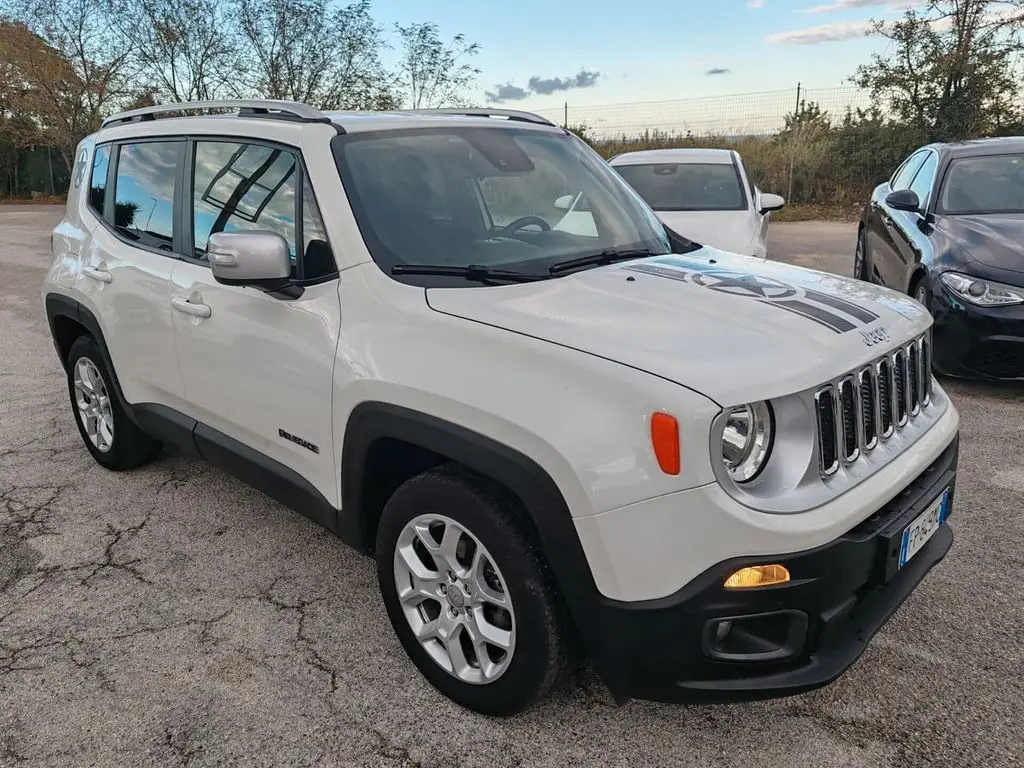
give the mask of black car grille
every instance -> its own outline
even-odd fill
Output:
[[[1024,377],[1024,344],[1017,342],[1012,342],[996,340],[983,342],[969,352],[962,362],[964,366],[979,374],[999,378],[1019,378]]]
[[[882,358],[817,390],[815,394],[820,472],[827,477],[837,471],[841,463],[850,464],[878,445],[880,439],[885,439],[904,427],[928,405],[931,399],[930,340],[925,336],[914,340]]]

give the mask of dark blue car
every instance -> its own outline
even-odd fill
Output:
[[[909,156],[888,181],[876,187],[860,221],[853,274],[858,278],[909,293],[930,309],[935,321],[933,333],[933,369],[938,373],[953,376],[1007,380],[1024,380],[1024,136],[927,145]]]

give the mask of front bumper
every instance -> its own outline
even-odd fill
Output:
[[[618,700],[634,698],[687,702],[745,700],[795,694],[829,684],[857,660],[874,634],[883,626],[932,567],[948,553],[954,535],[945,523],[902,569],[898,569],[899,543],[903,529],[948,488],[952,501],[958,457],[957,439],[903,491],[869,519],[828,544],[796,554],[737,558],[717,564],[675,594],[656,600],[625,602],[601,599],[597,638],[590,638],[592,662]],[[723,655],[712,640],[719,620],[741,617],[756,624],[766,636],[778,637],[778,642],[763,644],[761,660],[735,660]],[[725,577],[743,566],[777,562],[787,565],[793,577],[786,585],[735,591],[723,588]]]
[[[934,319],[933,338],[933,366],[941,373],[953,376],[999,380],[1024,380],[1024,305],[985,308],[967,304],[952,296],[938,280],[932,280],[931,308]]]

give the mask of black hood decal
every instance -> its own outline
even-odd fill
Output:
[[[709,263],[687,259],[662,257],[656,260],[634,263],[621,267],[627,270],[690,283],[720,293],[753,299],[762,304],[795,314],[828,328],[839,335],[878,321],[879,315],[859,305],[838,297],[762,275],[721,268]]]

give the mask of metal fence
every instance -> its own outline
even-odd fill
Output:
[[[816,104],[834,120],[840,120],[848,109],[867,108],[871,103],[869,94],[855,87],[840,87],[824,89],[807,89],[798,84],[790,89],[663,101],[626,103],[591,106],[578,106],[568,103],[534,111],[561,125],[586,127],[588,134],[597,140],[608,140],[656,132],[679,136],[689,135],[726,137],[765,136],[775,134],[783,128],[786,116],[798,112],[802,105]]]

